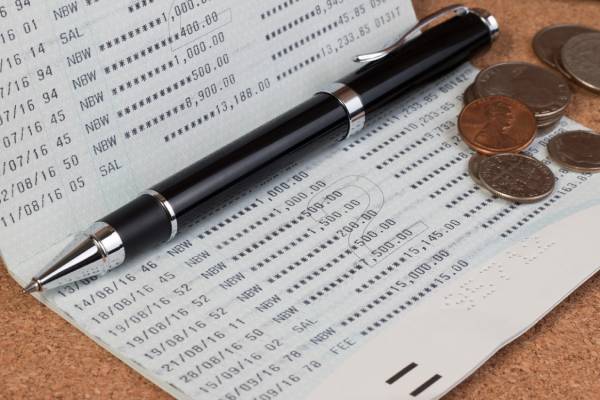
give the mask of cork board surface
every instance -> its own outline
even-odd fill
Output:
[[[0,399],[169,399],[170,396],[93,342],[71,325],[30,296],[20,295],[20,288],[0,263]],[[500,351],[468,379],[447,396],[447,400],[472,399],[597,399],[600,392],[600,275],[597,274],[524,335]],[[464,2],[469,6],[487,8],[498,18],[502,29],[502,34],[491,50],[473,61],[479,68],[502,61],[517,60],[539,63],[530,46],[533,35],[544,26],[560,23],[577,23],[600,29],[600,2],[593,0],[481,0]],[[568,111],[568,116],[600,132],[600,97],[575,87],[574,101]],[[419,16],[423,16],[457,0],[415,0],[415,7]]]

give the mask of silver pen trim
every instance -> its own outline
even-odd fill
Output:
[[[341,105],[345,108],[349,122],[349,126],[347,134],[342,140],[346,139],[350,136],[355,134],[364,128],[366,121],[366,115],[363,103],[360,95],[351,88],[345,84],[336,82],[329,85],[316,93],[324,93],[335,97]]]
[[[149,189],[142,192],[142,195],[149,195],[158,200],[160,204],[166,213],[169,218],[171,227],[171,231],[170,236],[167,240],[168,241],[172,240],[178,233],[178,225],[177,216],[172,206],[166,198],[160,193],[152,189]]]

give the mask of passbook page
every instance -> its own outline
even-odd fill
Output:
[[[580,126],[564,118],[554,132],[538,138],[528,152],[550,166],[558,177],[556,190],[548,199],[536,204],[512,203],[492,196],[469,178],[466,166],[471,153],[458,136],[456,121],[464,91],[476,76],[476,68],[467,65],[413,93],[362,133],[242,187],[206,213],[204,219],[178,238],[102,277],[85,280],[42,294],[39,298],[104,347],[178,399],[370,399],[439,398],[500,348],[534,323],[598,269],[594,223],[600,216],[599,177],[560,169],[547,158],[546,143],[559,131]],[[0,231],[2,250],[11,273],[22,283],[61,248],[69,235],[154,181],[286,107],[317,90],[319,85],[353,67],[348,60],[353,53],[377,47],[415,20],[409,2],[292,2],[249,2],[223,11],[222,3],[172,3],[170,11],[150,0],[125,5],[107,19],[75,25],[99,31],[80,39],[97,58],[88,65],[103,79],[86,84],[87,90],[103,92],[107,100],[82,111],[82,104],[49,98],[50,109],[63,111],[66,129],[55,129],[40,111],[19,120],[44,119],[42,132],[26,136],[3,152],[14,159],[29,146],[47,146],[46,156],[17,171],[35,172],[34,165],[53,165],[52,177],[1,203],[6,225]],[[159,37],[143,29],[124,40],[116,30],[130,30],[165,11],[156,32],[169,32],[173,12],[185,27],[188,15],[207,16],[215,8],[217,22],[230,21],[215,30],[202,18],[199,23],[206,35],[153,50],[142,57],[140,48]],[[232,58],[226,68],[211,60],[210,73],[175,89],[171,84],[176,71],[195,70],[224,51]],[[111,125],[87,132],[86,127],[103,106]],[[191,105],[160,118],[174,103],[167,102],[189,92]],[[173,61],[173,68],[141,79],[168,55]],[[212,42],[218,31],[237,38],[222,48]],[[220,67],[235,75],[234,89],[225,86]],[[206,55],[196,58],[187,50],[205,42]],[[32,94],[37,73],[33,67],[29,93],[41,105],[44,95]],[[53,79],[64,83],[70,67],[63,66]],[[100,145],[101,135],[114,135],[117,145]],[[80,176],[84,186],[71,192],[70,181]],[[102,2],[78,3],[80,14]],[[25,198],[38,203],[19,214]],[[56,139],[67,132],[70,143],[58,146]],[[320,20],[328,29],[311,37]],[[80,164],[69,163],[70,154],[76,154]],[[3,186],[10,188],[11,179],[2,177]],[[39,243],[37,254],[31,251],[32,243]],[[62,87],[70,95],[79,89]],[[218,88],[205,90],[216,80]],[[305,26],[300,18],[315,22]],[[244,102],[241,94],[249,86]]]
[[[237,1],[233,0],[27,1],[9,0],[0,2],[0,226],[3,256],[11,267],[31,256],[32,242],[42,250],[137,196],[141,191],[208,154],[313,95],[316,91],[357,68],[351,58],[357,54],[379,50],[414,24],[416,19],[410,0],[301,0]]]

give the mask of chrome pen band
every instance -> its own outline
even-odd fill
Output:
[[[119,234],[113,227],[106,223],[102,222],[96,222],[83,233],[89,236],[96,247],[101,258],[106,265],[107,272],[108,271],[120,265],[125,261],[125,250],[123,242]]]
[[[366,115],[361,97],[353,89],[342,83],[334,83],[317,93],[326,93],[336,98],[345,109],[349,120],[349,126],[348,131],[344,139],[360,131],[365,127]]]
[[[178,231],[178,227],[177,218],[176,214],[172,206],[166,198],[160,193],[154,190],[150,189],[143,192],[142,191],[142,195],[148,195],[153,197],[158,200],[162,207],[166,213],[170,220],[171,228],[171,232],[168,241],[172,240],[176,235]]]

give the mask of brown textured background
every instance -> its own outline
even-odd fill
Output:
[[[0,399],[169,399],[167,394],[97,345],[61,318],[29,296],[21,295],[17,284],[9,277],[4,268],[0,267]],[[503,349],[467,380],[445,398],[450,400],[469,399],[600,399],[600,275],[597,274],[522,337]],[[579,23],[600,29],[600,2],[593,0],[482,0],[466,1],[467,5],[486,8],[496,14],[503,32],[492,50],[474,62],[479,67],[506,60],[521,60],[539,63],[531,49],[530,43],[535,32],[547,25],[561,23]],[[575,99],[568,112],[569,116],[596,130],[600,130],[600,97],[575,87]],[[414,0],[418,15],[422,16],[455,1]]]

